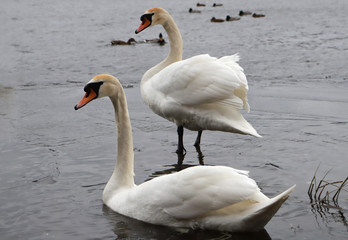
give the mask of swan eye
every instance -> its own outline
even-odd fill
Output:
[[[103,83],[102,81],[98,81],[100,82],[95,82],[89,83],[84,87],[84,91],[87,93],[86,97],[88,97],[90,92],[90,89],[94,89],[92,90],[98,95],[100,87]]]
[[[149,20],[151,24],[152,20],[152,16],[155,14],[153,13],[149,13],[147,14],[143,14],[140,18],[140,19],[142,22],[143,25],[146,21],[147,20]]]

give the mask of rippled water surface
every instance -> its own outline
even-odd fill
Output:
[[[60,0],[3,0],[0,9],[0,140],[0,227],[1,239],[346,239],[348,231],[348,194],[342,190],[337,206],[328,208],[311,205],[307,190],[316,169],[320,165],[317,176],[321,177],[330,169],[327,179],[331,181],[342,180],[348,175],[348,82],[348,46],[347,19],[348,5],[347,0],[239,1],[221,1],[224,7],[212,8],[212,1],[204,1],[207,5],[200,14],[189,14],[188,9],[195,6],[198,1],[176,1]],[[248,77],[251,113],[244,115],[262,135],[261,139],[221,132],[203,132],[201,148],[204,160],[192,145],[197,133],[185,131],[187,153],[182,167],[197,165],[201,161],[208,165],[225,165],[248,170],[267,196],[274,196],[296,183],[297,188],[264,230],[258,233],[239,234],[204,231],[179,232],[172,229],[147,224],[116,214],[103,205],[101,197],[103,188],[113,169],[116,152],[116,141],[112,107],[108,99],[97,101],[76,113],[72,107],[83,97],[83,85],[96,74],[109,73],[118,77],[126,87],[134,137],[136,183],[179,169],[176,152],[176,126],[151,112],[140,97],[139,82],[144,72],[168,55],[169,45],[137,44],[133,46],[110,46],[110,41],[116,39],[127,40],[132,36],[138,41],[157,37],[160,32],[168,39],[163,29],[158,25],[135,36],[134,31],[140,24],[139,18],[144,11],[155,6],[163,7],[171,13],[180,28],[184,42],[184,58],[205,52],[218,57],[239,52],[242,58],[240,63]],[[228,14],[235,17],[240,9],[267,14],[265,18],[244,17],[238,22],[210,23],[210,17],[224,18]]]

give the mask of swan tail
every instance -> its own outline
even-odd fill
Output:
[[[202,225],[201,227],[209,229],[217,229],[223,231],[241,231],[239,232],[248,231],[258,231],[264,228],[268,222],[269,222],[289,196],[295,187],[295,185],[290,188],[277,196],[271,199],[266,196],[260,192],[255,193],[251,200],[246,200],[226,207],[210,213],[200,224]]]
[[[240,59],[240,57],[238,53],[235,53],[235,54],[228,56],[224,56],[220,58],[219,57],[219,61],[229,62],[233,61],[231,62],[238,62]]]
[[[284,199],[283,203],[286,199],[287,199],[291,192],[295,189],[296,185],[293,185],[293,186],[286,190],[282,193],[271,199],[272,201],[276,201],[274,202],[281,200],[279,199]]]
[[[243,129],[243,134],[245,134],[260,138],[261,138],[263,137],[259,134],[258,133],[255,129],[250,123],[245,120],[244,126],[245,124],[246,128]]]
[[[293,191],[296,186],[297,185],[294,185],[282,193],[273,198],[270,199],[260,206],[258,208],[255,212],[250,218],[246,220],[247,225],[252,226],[254,226],[255,230],[264,228],[264,227],[271,219],[276,213],[282,205],[288,198],[290,193]]]
[[[242,134],[249,135],[256,137],[262,137],[254,128],[243,116],[238,110],[239,109],[224,107],[226,106],[221,106],[222,112],[220,111],[222,118],[221,116],[221,121],[226,123],[229,126],[225,129],[229,129],[228,131]]]
[[[295,189],[296,185],[293,185],[293,186],[283,192],[275,197],[270,199],[270,200],[264,208],[263,208],[259,210],[264,213],[270,212],[268,213],[273,215],[271,217],[277,212],[280,207],[288,198],[291,192]]]

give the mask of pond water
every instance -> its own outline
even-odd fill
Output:
[[[0,147],[0,239],[311,239],[346,239],[348,230],[348,193],[342,190],[337,206],[323,207],[311,204],[307,192],[312,178],[319,165],[317,177],[322,178],[327,171],[331,170],[326,178],[330,181],[343,180],[348,176],[348,67],[348,34],[346,29],[348,4],[347,0],[239,1],[222,0],[223,7],[213,8],[211,1],[204,1],[207,5],[200,14],[189,14],[188,9],[195,6],[198,1],[177,1],[61,0],[3,0],[0,10],[0,118],[1,138]],[[138,184],[150,178],[203,162],[207,165],[225,165],[249,171],[267,196],[272,197],[296,183],[296,189],[263,231],[256,233],[232,233],[208,231],[179,232],[172,229],[143,223],[114,213],[102,204],[102,190],[112,171],[116,154],[116,139],[112,106],[108,99],[97,101],[76,113],[73,108],[83,95],[83,86],[93,75],[107,73],[117,76],[125,86],[133,129],[135,156],[135,179]],[[134,32],[140,23],[139,18],[145,10],[156,6],[163,7],[171,13],[180,28],[184,42],[184,58],[203,53],[218,57],[239,52],[241,61],[249,82],[249,101],[252,111],[244,116],[264,138],[258,138],[219,132],[203,132],[201,148],[202,156],[192,147],[197,133],[186,130],[184,139],[187,153],[181,165],[175,152],[177,138],[175,125],[151,112],[141,99],[139,83],[145,71],[163,59],[169,51],[169,45],[139,44],[131,46],[111,46],[110,41],[116,39],[127,40],[133,36],[137,41],[154,38],[161,32],[168,39],[162,27],[156,26],[135,36]],[[267,14],[265,18],[256,19],[248,16],[236,22],[210,23],[210,17],[223,18],[227,15],[236,16],[241,9]]]

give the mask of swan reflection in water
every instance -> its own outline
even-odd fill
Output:
[[[183,163],[186,155],[186,153],[177,153],[177,162],[176,164],[168,165],[164,165],[164,167],[169,167],[169,168],[162,170],[156,171],[151,174],[148,179],[144,180],[147,181],[159,176],[164,175],[170,174],[174,172],[178,172],[184,169],[191,167],[197,166],[197,164],[185,164]],[[201,151],[200,146],[195,146],[198,155],[197,156],[199,164],[200,165],[205,165],[204,162],[204,156],[202,152]]]
[[[322,224],[326,225],[329,222],[341,223],[346,227],[348,232],[348,221],[345,216],[344,213],[345,213],[341,207],[336,203],[330,204],[312,203],[311,206],[311,210],[314,215],[316,221],[319,227]],[[318,220],[321,219],[321,221]]]
[[[271,238],[265,229],[263,229],[258,232],[233,233],[205,230],[179,229],[156,225],[151,224],[140,221],[124,216],[113,211],[104,204],[102,209],[103,211],[103,215],[108,219],[110,226],[111,231],[114,232],[117,239],[162,239],[181,240],[198,239],[203,240],[220,239],[229,240],[227,239],[240,240],[248,240],[252,239],[267,240],[271,240]]]

